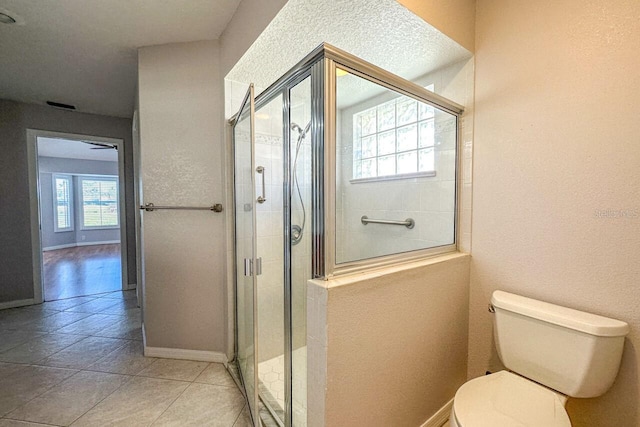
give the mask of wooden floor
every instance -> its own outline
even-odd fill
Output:
[[[115,291],[122,289],[120,244],[85,246],[47,251],[43,251],[44,298],[48,301]]]

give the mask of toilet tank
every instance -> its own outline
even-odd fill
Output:
[[[599,396],[607,391],[613,383],[618,371],[622,355],[625,337],[629,331],[629,325],[624,322],[532,299],[501,291],[494,291],[491,301],[494,311],[494,337],[499,356],[506,368],[512,371],[571,397],[588,398]]]

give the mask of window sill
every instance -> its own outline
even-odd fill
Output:
[[[425,171],[427,172],[422,172],[403,174],[392,175],[379,177],[362,178],[352,179],[349,182],[352,184],[376,182],[384,181],[401,180],[417,178],[432,177],[436,177],[436,171]]]
[[[109,230],[120,229],[120,226],[98,226],[94,227],[81,227],[82,232],[83,231],[102,230]]]
[[[74,230],[74,228],[67,228],[65,229],[54,229],[54,233],[58,233],[73,232]]]

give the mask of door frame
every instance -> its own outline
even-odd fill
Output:
[[[38,137],[59,138],[78,141],[87,140],[115,145],[118,149],[118,172],[120,215],[121,274],[122,278],[121,290],[128,290],[127,257],[126,210],[124,158],[124,140],[115,138],[33,129],[27,129],[27,148],[31,229],[32,259],[34,295],[32,304],[39,304],[44,302],[44,292],[42,248],[41,223],[40,188],[37,141]]]

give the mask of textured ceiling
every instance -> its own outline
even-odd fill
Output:
[[[394,0],[334,0],[330,1],[308,0],[290,0],[226,77],[231,80],[243,83],[253,82],[257,87],[266,88],[322,42],[326,42],[411,81],[443,66],[471,57],[468,51],[418,17]],[[362,88],[358,88],[359,98],[376,95],[374,93],[363,93]]]
[[[137,48],[150,45],[213,39],[218,38],[231,18],[240,0],[27,0],[0,0],[0,9],[17,15],[24,24],[0,25],[0,98],[41,104],[49,100],[75,105],[79,111],[122,117],[132,117],[137,75]]]
[[[106,161],[118,161],[117,151],[112,149],[96,149],[97,147],[93,145],[83,143],[82,141],[57,138],[38,137],[38,156],[45,157],[54,157]]]

